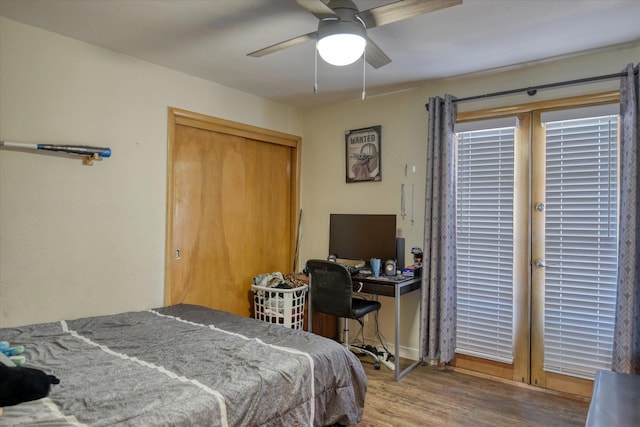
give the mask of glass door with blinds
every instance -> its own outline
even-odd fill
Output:
[[[596,369],[608,369],[611,362],[617,262],[617,104],[590,108],[558,109],[557,105],[549,112],[539,109],[519,113],[514,117],[459,123],[457,127],[457,224],[458,306],[456,366],[557,390],[589,395]]]
[[[534,113],[534,136],[532,181],[534,185],[533,197],[532,234],[545,237],[533,243],[532,251],[533,267],[532,278],[533,300],[541,307],[533,309],[534,342],[542,341],[543,345],[532,348],[532,383],[568,391],[577,391],[585,380],[593,380],[597,369],[611,369],[617,273],[618,215],[618,105],[613,105],[538,113]]]
[[[525,290],[529,284],[527,222],[520,213],[527,211],[528,189],[528,144],[525,140],[528,134],[529,116],[525,115],[457,124],[457,180],[456,185],[457,201],[457,319],[456,356],[454,363],[457,367],[474,370],[505,378],[528,382],[529,366],[528,299]]]

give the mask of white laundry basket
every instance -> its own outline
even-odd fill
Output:
[[[254,293],[254,313],[255,319],[271,323],[279,324],[291,329],[302,329],[304,321],[304,306],[308,289],[308,285],[287,289],[260,286],[255,284],[250,287]]]

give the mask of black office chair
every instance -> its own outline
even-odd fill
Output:
[[[349,336],[348,319],[355,319],[360,321],[367,314],[379,310],[382,305],[377,301],[371,301],[353,297],[353,287],[350,273],[346,267],[335,262],[320,260],[309,260],[306,264],[310,278],[310,285],[311,293],[310,297],[312,309],[319,312],[337,316],[344,319],[344,345],[351,350],[370,355],[375,359],[374,368],[379,370],[381,363],[379,357],[371,351],[349,344]]]

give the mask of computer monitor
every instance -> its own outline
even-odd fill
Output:
[[[383,261],[396,258],[396,215],[384,214],[330,214],[330,227],[329,254],[334,255],[338,258],[369,261],[370,258],[379,258]]]

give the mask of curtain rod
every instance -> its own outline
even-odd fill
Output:
[[[525,92],[530,96],[534,96],[538,90],[551,88],[575,84],[588,83],[588,82],[620,78],[628,74],[625,72],[620,72],[618,73],[610,74],[572,80],[546,84],[497,92],[490,93],[486,94],[454,99],[453,102],[462,102],[480,99],[484,99],[489,98],[513,94]],[[634,69],[634,74],[638,75],[638,68],[637,65]],[[425,104],[427,111],[429,110],[429,105]]]

